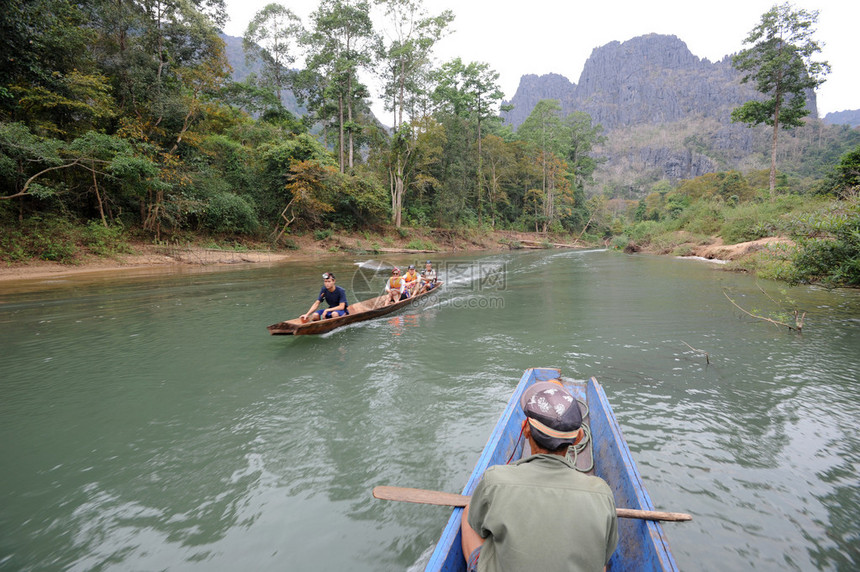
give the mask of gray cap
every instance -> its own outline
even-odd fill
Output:
[[[582,423],[582,418],[577,400],[560,383],[548,381],[541,381],[529,386],[522,394],[520,403],[532,429],[532,436],[539,445],[549,450],[555,450],[566,444],[574,444]]]

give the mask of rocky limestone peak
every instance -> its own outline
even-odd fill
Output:
[[[577,85],[556,74],[524,76],[516,93],[510,102],[515,108],[502,116],[514,128],[523,122],[539,99],[559,99],[564,112],[585,111],[608,130],[630,125],[668,123],[680,120],[689,115],[718,118],[721,122],[729,120],[730,110],[757,95],[751,86],[740,83],[740,74],[732,68],[730,58],[713,63],[692,54],[685,43],[675,36],[650,34],[621,42],[615,41],[594,49],[585,64]]]
[[[517,91],[511,101],[503,101],[503,104],[513,104],[515,108],[508,112],[502,112],[502,116],[507,122],[517,126],[523,122],[534,107],[542,99],[554,99],[564,102],[575,93],[576,87],[568,78],[558,74],[551,73],[543,75],[529,74],[522,76]],[[563,110],[567,111],[563,105]]]
[[[718,169],[717,160],[702,154],[705,149],[719,156],[723,167],[737,164],[752,151],[754,131],[731,121],[731,111],[745,102],[760,96],[751,83],[741,84],[741,74],[732,67],[730,55],[714,63],[692,54],[684,42],[674,35],[647,34],[622,42],[614,41],[594,49],[584,65],[577,84],[557,74],[524,76],[516,93],[509,103],[515,107],[501,116],[515,128],[523,122],[540,99],[558,99],[565,114],[577,111],[587,112],[595,124],[600,124],[610,139],[626,140],[631,130],[648,126],[683,125],[690,122],[707,127],[707,133],[699,132],[692,138],[703,142],[699,145],[674,143],[668,146],[657,141],[641,142],[620,154],[617,145],[615,153],[604,151],[603,158],[611,165],[622,162],[639,171],[654,170],[662,172],[664,177],[674,179],[697,176]],[[807,102],[812,114],[816,116],[815,94],[810,91]]]

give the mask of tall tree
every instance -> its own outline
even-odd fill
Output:
[[[536,160],[540,167],[542,175],[540,191],[543,197],[545,218],[543,220],[543,231],[546,231],[555,212],[555,189],[559,188],[558,181],[558,158],[564,155],[568,141],[565,131],[567,131],[561,116],[561,107],[558,100],[545,99],[538,102],[528,117],[520,126],[517,131],[518,136],[532,145],[536,150]]]
[[[409,123],[404,122],[404,114],[411,118],[413,124],[421,117],[421,101],[427,97],[425,83],[432,50],[436,43],[445,33],[454,16],[451,11],[444,11],[438,16],[428,15],[420,0],[376,0],[377,4],[384,5],[388,26],[384,31],[388,41],[380,47],[380,57],[384,86],[385,108],[393,113],[393,125],[388,162],[389,188],[392,201],[392,218],[396,227],[401,227],[403,198],[408,184],[406,178],[411,155],[416,148],[417,133]]]
[[[477,181],[478,205],[478,222],[482,224],[483,210],[483,188],[485,183],[483,169],[483,159],[482,144],[483,138],[482,129],[484,122],[498,118],[498,106],[504,95],[497,83],[499,77],[499,73],[491,69],[488,64],[472,62],[467,67],[467,89],[472,97],[473,104],[473,116],[477,124],[477,156],[478,160]]]
[[[600,124],[593,124],[591,116],[587,112],[576,111],[564,117],[564,123],[568,130],[568,142],[565,157],[574,176],[574,184],[580,188],[590,181],[598,162],[590,154],[594,146],[604,142],[606,138],[601,135],[603,128]]]
[[[573,200],[571,211],[572,216],[565,221],[571,225],[578,228],[585,224],[588,215],[586,204],[585,185],[593,182],[593,174],[597,167],[599,161],[591,155],[593,147],[604,142],[607,138],[602,135],[602,125],[592,123],[592,118],[587,112],[576,111],[563,118],[568,131],[568,142],[565,156],[571,173]]]
[[[453,11],[447,10],[436,16],[430,16],[424,7],[422,0],[374,0],[384,6],[387,24],[383,31],[388,41],[381,46],[380,56],[384,83],[385,108],[393,113],[393,129],[396,131],[404,121],[404,113],[414,115],[422,107],[416,104],[422,96],[427,94],[421,89],[435,44],[447,33],[447,27],[454,19]]]
[[[487,169],[487,186],[491,225],[495,229],[497,205],[509,202],[504,187],[512,179],[515,168],[515,158],[513,149],[500,136],[490,134],[484,137],[484,142],[482,146],[482,151]]]
[[[813,90],[824,82],[830,68],[827,62],[814,61],[813,56],[820,51],[820,46],[812,37],[815,32],[814,26],[818,18],[818,11],[795,10],[788,2],[779,6],[775,5],[761,17],[761,21],[750,33],[743,43],[753,45],[733,57],[733,67],[745,73],[741,82],[755,81],[756,89],[766,97],[763,101],[749,101],[732,112],[733,121],[746,123],[751,126],[763,123],[772,127],[770,190],[772,195],[776,186],[776,164],[778,133],[780,125],[787,129],[802,125],[802,119],[810,113],[806,106],[807,90]]]
[[[459,57],[442,65],[436,74],[437,84],[434,94],[434,100],[440,107],[469,120],[474,126],[476,134],[475,138],[477,174],[475,187],[479,225],[482,221],[483,213],[483,191],[485,184],[483,169],[484,156],[482,150],[484,122],[498,117],[498,106],[504,95],[497,82],[500,75],[485,63],[473,62],[465,65]]]
[[[358,77],[359,70],[370,66],[378,41],[370,15],[370,3],[366,0],[323,0],[318,8],[312,15],[312,28],[304,41],[309,50],[307,68],[326,80],[321,100],[333,99],[331,106],[337,113],[339,160],[340,169],[343,173],[346,165],[353,169],[357,109],[368,93]]]
[[[243,47],[249,60],[261,59],[263,63],[263,73],[267,84],[273,88],[280,103],[282,89],[289,87],[290,67],[296,60],[298,50],[297,46],[303,31],[300,19],[289,9],[280,4],[270,3],[258,12],[249,23],[243,38]]]

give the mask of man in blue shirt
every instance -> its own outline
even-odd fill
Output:
[[[345,290],[341,287],[335,285],[335,276],[332,272],[327,272],[322,275],[324,280],[324,284],[320,291],[318,298],[312,305],[308,312],[300,316],[301,322],[313,321],[346,315],[348,314],[348,304]],[[329,307],[325,309],[318,309],[324,299]]]

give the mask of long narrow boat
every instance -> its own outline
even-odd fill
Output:
[[[562,380],[559,369],[533,368],[525,372],[489,439],[463,491],[462,495],[471,495],[488,466],[506,463],[510,457],[521,458],[523,445],[519,438],[521,425],[524,415],[519,405],[520,397],[527,387],[538,381],[559,379],[571,393],[588,406],[584,423],[590,426],[591,446],[577,456],[577,466],[585,468],[593,464],[593,473],[607,481],[613,491],[617,507],[645,510],[655,510],[603,389],[594,377],[587,382],[573,382]],[[676,571],[677,567],[660,523],[656,521],[620,518],[618,522],[619,544],[608,565],[609,571]],[[465,571],[465,560],[462,552],[460,531],[462,508],[455,508],[429,561],[425,571]]]
[[[267,327],[270,334],[275,335],[299,335],[320,334],[328,332],[345,325],[375,318],[388,314],[413,304],[423,298],[432,296],[440,290],[443,283],[437,280],[435,287],[431,290],[422,292],[404,300],[389,304],[387,294],[379,296],[349,305],[349,314],[340,317],[302,323],[299,318],[292,319],[273,324]]]

